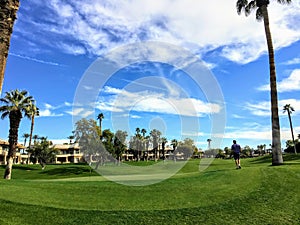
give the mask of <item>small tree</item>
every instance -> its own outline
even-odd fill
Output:
[[[46,139],[48,138],[41,138],[41,141],[36,143],[33,147],[33,148],[28,150],[31,154],[31,156],[38,160],[39,164],[42,166],[42,170],[44,170],[46,166],[47,162],[48,163],[54,162],[57,151],[52,147],[50,147],[51,142]]]

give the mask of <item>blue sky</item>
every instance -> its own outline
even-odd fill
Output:
[[[128,130],[129,136],[134,134],[136,127],[144,128],[149,131],[154,128],[161,130],[169,140],[175,138],[179,140],[188,137],[193,138],[200,148],[207,149],[207,138],[212,139],[211,146],[223,148],[231,145],[232,139],[236,139],[243,146],[248,145],[254,148],[259,144],[271,144],[270,103],[268,59],[263,23],[256,21],[254,14],[248,17],[236,15],[235,0],[220,1],[216,0],[165,0],[161,1],[139,0],[120,1],[114,0],[68,0],[64,1],[50,0],[46,4],[38,0],[22,1],[11,42],[2,94],[13,89],[26,89],[35,98],[41,114],[36,120],[34,134],[45,136],[56,143],[64,143],[74,128],[74,122],[80,118],[95,118],[98,113],[104,113],[103,129],[108,128],[114,131],[121,129]],[[270,24],[275,50],[282,143],[285,148],[285,141],[291,137],[287,115],[282,113],[282,109],[285,104],[291,104],[295,110],[292,115],[295,134],[300,134],[300,52],[300,3],[295,0],[291,6],[284,6],[272,1],[269,7]],[[190,73],[184,70],[184,63],[189,64],[188,58],[198,57],[204,70],[197,76],[197,71]],[[119,63],[115,72],[109,75],[102,67],[106,59],[112,59]],[[19,141],[23,141],[22,134],[30,132],[30,120],[23,119],[20,126]],[[8,135],[8,119],[0,121],[0,138],[6,139]],[[132,48],[148,42],[146,51]],[[169,50],[163,51],[166,46],[171,46]],[[85,102],[77,101],[84,96]]]

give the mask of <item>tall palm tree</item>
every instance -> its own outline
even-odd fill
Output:
[[[26,148],[27,139],[27,137],[28,139],[30,135],[28,133],[24,133],[22,137],[24,138],[24,145]]]
[[[13,27],[15,20],[17,16],[17,12],[19,8],[20,2],[19,0],[4,0],[6,1],[1,1],[0,14],[0,22],[1,20],[0,27],[0,94],[1,96],[4,77],[4,75],[6,64],[7,58],[10,45],[10,39],[13,31]]]
[[[39,139],[39,136],[37,135],[33,135],[33,137],[32,137],[34,141],[34,145],[35,144],[37,143],[37,139]]]
[[[14,157],[16,153],[17,144],[18,138],[18,132],[20,123],[23,116],[30,118],[28,109],[30,104],[34,104],[33,96],[28,96],[27,91],[14,90],[10,92],[6,92],[5,97],[0,99],[0,100],[4,105],[0,107],[0,112],[2,113],[1,118],[2,120],[8,116],[10,125],[9,134],[9,149],[7,157],[7,164],[4,175],[4,179],[11,179],[12,167]]]
[[[136,130],[135,138],[136,144],[136,149],[135,149],[137,153],[137,159],[139,162],[141,153],[142,136],[140,134],[141,131],[139,127],[137,127]]]
[[[143,128],[142,127],[141,132],[143,135],[144,138],[146,133],[147,133],[146,129]]]
[[[283,160],[281,146],[280,131],[280,127],[278,111],[278,106],[277,87],[276,78],[275,61],[273,45],[272,40],[271,33],[269,25],[268,6],[270,2],[269,0],[253,0],[249,2],[246,0],[237,0],[236,6],[238,14],[241,14],[242,11],[244,11],[247,17],[252,11],[256,9],[256,19],[260,21],[263,20],[264,22],[265,33],[267,42],[269,57],[270,78],[271,100],[272,127],[272,165],[279,165],[283,164]],[[282,4],[287,3],[291,3],[291,0],[277,0],[277,2]]]
[[[153,144],[154,156],[155,161],[157,161],[157,154],[159,145],[159,141],[161,133],[159,130],[153,129],[150,133],[150,135],[152,139]]]
[[[101,113],[99,114],[98,114],[97,118],[99,121],[100,136],[101,140],[102,138],[102,120],[104,119],[104,115],[105,114]]]
[[[163,137],[161,138],[162,148],[163,160],[165,160],[165,146],[168,141],[167,142],[167,138]]]
[[[284,114],[286,111],[288,114],[288,115],[290,126],[292,137],[293,144],[294,146],[294,150],[295,154],[297,154],[295,141],[294,136],[292,123],[291,116],[292,112],[295,111],[293,107],[289,104],[286,104],[283,109]]]
[[[211,147],[211,142],[212,140],[211,139],[207,139],[208,145],[208,149],[212,148]]]
[[[35,116],[39,116],[39,108],[34,104],[29,104],[28,109],[28,115],[30,116],[31,120],[30,134],[29,139],[29,150],[31,147],[31,145],[33,133],[35,120]],[[38,138],[37,136],[36,140]]]

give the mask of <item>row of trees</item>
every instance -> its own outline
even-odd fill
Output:
[[[108,129],[102,130],[102,119],[105,117],[102,115],[98,126],[96,121],[92,119],[86,119],[84,118],[76,122],[74,131],[75,141],[78,142],[86,157],[86,161],[91,162],[96,161],[98,162],[96,167],[103,164],[107,160],[116,160],[120,163],[122,155],[126,150],[130,154],[132,154],[137,161],[142,160],[148,160],[149,156],[149,151],[153,153],[155,161],[161,158],[165,160],[165,149],[168,141],[166,137],[161,137],[161,132],[156,129],[151,130],[148,135],[146,129],[135,128],[136,133],[132,136],[127,145],[126,140],[128,136],[126,131],[117,130],[115,134]],[[177,150],[177,152],[183,153],[186,158],[190,157],[193,153],[197,149],[192,139],[187,138],[183,141],[178,141],[174,138],[171,142],[174,151]]]
[[[295,153],[296,150],[296,153],[300,153],[300,134],[298,134],[298,138],[297,139],[289,140],[286,141],[286,147],[285,152],[288,153]]]

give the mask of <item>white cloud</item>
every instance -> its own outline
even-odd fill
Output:
[[[251,114],[258,116],[270,116],[271,114],[271,103],[268,101],[262,101],[264,102],[252,103],[246,103],[245,108],[251,112]],[[283,99],[285,100],[280,100],[278,101],[278,105],[279,115],[283,115],[283,109],[286,104],[290,104],[295,110],[294,114],[296,115],[300,113],[300,100],[294,99]]]
[[[293,65],[300,64],[300,58],[294,58],[290,60],[281,64],[285,65]]]
[[[166,0],[162,1],[144,0],[130,0],[126,1],[112,0],[80,0],[69,3],[64,1],[50,0],[46,7],[50,8],[49,15],[56,19],[49,24],[36,23],[31,25],[37,26],[43,30],[40,35],[52,34],[54,38],[48,43],[62,48],[66,52],[74,54],[85,54],[86,52],[94,54],[101,54],[117,46],[125,44],[148,40],[156,40],[181,45],[201,54],[206,51],[222,47],[222,56],[239,63],[246,63],[254,60],[267,51],[263,23],[258,23],[255,19],[255,12],[248,19],[243,15],[237,15],[235,1],[204,0],[200,2],[195,0]],[[272,1],[268,8],[270,16],[270,25],[275,49],[282,48],[300,39],[299,20],[300,3],[294,0],[292,5],[285,6]],[[60,37],[65,37],[66,41]]]
[[[290,75],[290,76],[285,79],[284,79],[281,81],[277,82],[277,91],[280,92],[298,91],[300,90],[300,69],[295,69]],[[263,91],[270,91],[270,87],[269,84],[267,84],[257,88],[258,90]]]
[[[108,110],[114,112],[126,112],[130,111],[145,112],[152,112],[170,114],[180,115],[185,116],[203,116],[203,115],[219,113],[222,107],[217,104],[210,103],[204,102],[196,98],[182,97],[166,94],[155,92],[145,91],[141,91],[131,92],[110,87],[105,87],[104,89],[106,93],[112,94],[108,96],[102,96],[101,101],[97,104],[97,108],[103,111]]]
[[[39,116],[42,117],[56,117],[63,116],[63,114],[56,114],[49,109],[43,109],[45,110],[40,110],[39,112]]]
[[[225,132],[224,137],[223,134],[215,135],[221,137],[222,137],[226,139],[241,139],[256,140],[254,141],[261,140],[269,140],[270,144],[272,141],[272,132],[270,127],[261,126],[261,125],[254,127],[248,126],[243,124],[243,128],[239,127],[234,129],[232,129],[232,131]],[[281,130],[281,141],[292,140],[290,128],[288,127],[282,127]],[[295,134],[300,133],[300,127],[294,127],[294,132],[297,133]],[[283,148],[286,146],[282,146]]]

